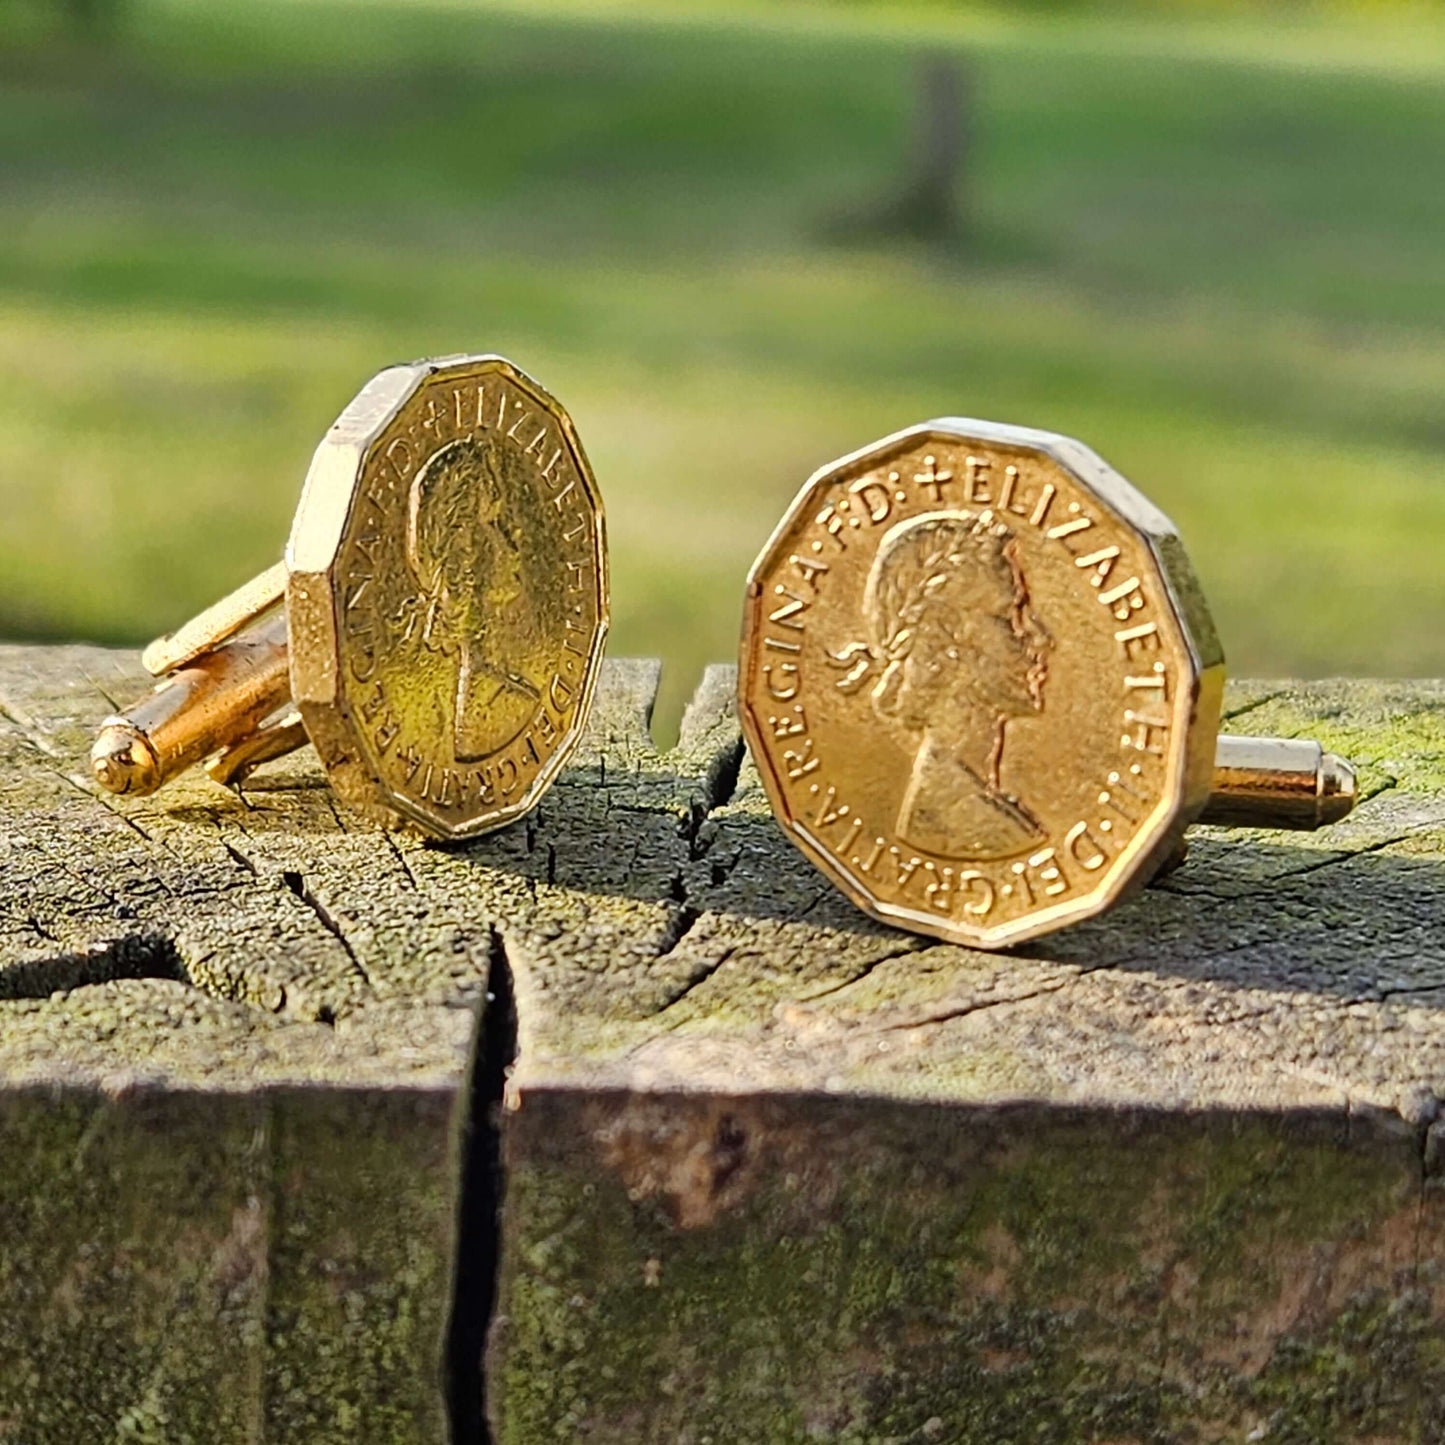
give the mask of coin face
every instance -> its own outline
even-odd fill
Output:
[[[949,418],[906,430],[822,469],[805,484],[749,575],[739,686],[743,728],[778,820],[799,848],[864,910],[883,921],[980,947],[1005,947],[1100,911],[1151,875],[1208,795],[1223,679],[1222,654],[1178,539],[1166,518],[1097,456],[1072,439],[1029,429]]]
[[[499,357],[464,357],[385,370],[368,385],[336,423],[313,461],[287,551],[292,690],[313,741],[342,796],[366,811],[399,813],[440,838],[470,837],[510,821],[530,808],[560,769],[586,717],[608,620],[602,499],[566,411],[534,381]]]

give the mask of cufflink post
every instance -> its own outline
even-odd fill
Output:
[[[1309,831],[1337,821],[1351,812],[1356,800],[1356,775],[1350,764],[1312,740],[1265,738],[1224,735],[1217,737],[1213,782],[1209,802],[1195,821],[1207,824]]]

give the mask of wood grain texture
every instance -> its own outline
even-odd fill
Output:
[[[518,1052],[505,1099],[501,1284],[484,1377],[494,1434],[501,1441],[1067,1441],[1445,1441],[1445,1202],[1432,1187],[1445,1061],[1445,689],[1434,682],[1235,686],[1232,730],[1316,736],[1359,763],[1366,800],[1347,823],[1312,837],[1198,830],[1185,868],[1110,916],[1006,955],[984,955],[887,930],[856,913],[780,838],[737,740],[730,668],[708,671],[673,752],[659,756],[647,734],[654,665],[609,663],[585,743],[536,814],[487,840],[446,848],[360,826],[338,809],[308,753],[273,767],[239,798],[197,776],[144,801],[101,799],[82,768],[94,722],[146,685],[133,656],[97,650],[0,648],[0,1249],[0,1440],[425,1441],[446,1439],[445,1356],[466,1145],[487,1130],[471,1113],[469,1060],[489,975],[515,994]],[[461,1227],[491,1237],[491,1204]]]

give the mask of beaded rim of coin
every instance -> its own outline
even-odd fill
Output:
[[[441,838],[464,839],[497,829],[529,812],[560,771],[577,742],[595,690],[608,625],[605,517],[599,488],[568,413],[543,387],[502,356],[482,355],[428,361],[381,371],[351,402],[319,446],[306,480],[285,554],[293,699],[339,793],[364,810],[393,810]],[[586,523],[590,533],[593,588],[579,634],[575,681],[569,685],[564,710],[573,720],[560,728],[551,751],[544,759],[528,736],[537,770],[516,797],[460,822],[429,796],[430,782],[417,789],[388,782],[377,750],[346,688],[347,600],[338,571],[342,552],[359,521],[368,475],[386,465],[402,483],[424,468],[400,423],[410,405],[431,388],[450,389],[448,407],[462,382],[477,384],[476,400],[468,403],[479,413],[491,383],[507,413],[490,423],[522,449],[534,453],[542,476],[549,476],[561,456],[570,460],[573,475],[551,500],[561,517],[563,499],[576,488],[582,499],[578,526]],[[446,797],[446,779],[436,785]]]
[[[749,573],[739,683],[741,722],[775,816],[796,846],[857,905],[878,920],[984,949],[1010,946],[1098,914],[1147,881],[1179,846],[1184,829],[1209,799],[1224,676],[1222,652],[1203,598],[1173,526],[1151,502],[1091,450],[1072,438],[1035,429],[947,417],[897,432],[819,468],[798,493]],[[1070,566],[1085,577],[1087,557],[1074,553],[1067,540],[1088,507],[1136,542],[1137,575],[1100,586],[1104,570],[1095,566],[1091,596],[1117,618],[1121,665],[1133,661],[1132,635],[1157,642],[1172,671],[1166,715],[1130,708],[1115,738],[1161,744],[1164,766],[1158,793],[1124,847],[1107,857],[1087,819],[1011,865],[1038,904],[1000,922],[986,922],[997,887],[963,859],[905,857],[894,843],[898,871],[920,879],[909,902],[871,877],[869,849],[887,845],[888,829],[868,826],[869,844],[853,852],[849,833],[836,827],[844,805],[836,759],[828,758],[800,700],[807,686],[803,669],[822,660],[802,644],[813,607],[826,612],[818,564],[845,550],[848,537],[888,529],[911,483],[926,483],[937,452],[955,469],[972,467],[971,447],[1001,463],[982,512],[962,513],[987,531],[996,513],[1020,528],[1045,522],[1039,499],[1072,488],[1083,499],[1043,534],[1069,550]],[[1008,457],[1049,475],[1029,501],[1003,493]],[[923,455],[924,469],[907,479],[895,464]]]

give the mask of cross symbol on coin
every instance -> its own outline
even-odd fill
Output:
[[[929,499],[932,504],[938,505],[942,498],[942,488],[953,479],[953,473],[949,470],[939,471],[936,458],[932,455],[926,455],[924,459],[925,470],[914,475],[914,481],[919,485],[929,490]]]

